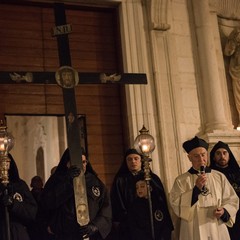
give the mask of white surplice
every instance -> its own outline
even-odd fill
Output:
[[[191,174],[187,172],[177,177],[171,190],[170,195],[170,203],[175,213],[180,219],[180,233],[179,240],[230,240],[227,228],[227,226],[231,227],[235,220],[235,216],[239,206],[239,199],[226,177],[218,171],[213,170],[209,173],[206,173],[207,177],[207,182],[206,186],[209,190],[209,194],[205,196],[201,194],[199,194],[197,202],[191,207],[192,194],[197,176],[196,174]],[[226,209],[230,215],[229,221],[225,223],[221,220],[217,220],[213,215],[214,210],[218,207],[222,207]]]

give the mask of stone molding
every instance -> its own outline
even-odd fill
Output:
[[[214,8],[218,16],[224,18],[232,20],[240,20],[240,1],[238,0],[210,0],[210,2],[209,2],[211,7]]]

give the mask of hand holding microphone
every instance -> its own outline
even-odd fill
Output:
[[[206,190],[206,186],[205,186],[207,179],[205,172],[205,166],[201,166],[200,168],[198,177],[196,181],[196,185],[200,190],[204,192]]]

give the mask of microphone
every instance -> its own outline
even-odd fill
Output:
[[[200,174],[205,174],[205,166],[202,165],[200,168]],[[204,185],[202,189],[203,192],[206,192],[207,190],[206,186]]]
[[[205,166],[201,166],[200,169],[200,174],[205,174]]]

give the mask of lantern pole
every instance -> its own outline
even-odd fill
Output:
[[[14,140],[13,136],[9,133],[7,132],[7,128],[3,120],[0,120],[0,176],[1,184],[3,184],[5,188],[4,191],[4,196],[8,196],[8,186],[9,180],[8,175],[8,171],[10,167],[10,160],[8,156],[9,151],[11,150],[14,144]],[[4,236],[6,240],[10,240],[11,239],[10,232],[10,225],[8,208],[9,207],[5,206],[5,224],[6,232],[5,236]]]
[[[155,236],[154,225],[153,217],[152,204],[151,191],[150,180],[151,182],[150,165],[150,161],[152,161],[149,157],[150,153],[152,153],[155,148],[154,138],[148,133],[149,131],[143,125],[143,127],[139,132],[141,133],[136,138],[134,142],[134,146],[138,153],[144,156],[143,157],[142,161],[143,161],[144,174],[144,178],[146,182],[147,186],[148,199],[149,209],[150,218],[151,230],[152,239],[155,240]]]

